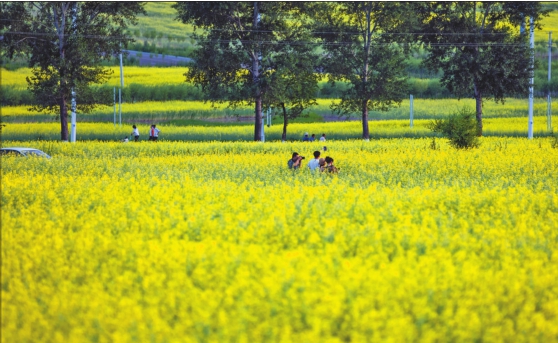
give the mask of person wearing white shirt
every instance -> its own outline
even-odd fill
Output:
[[[135,126],[137,125],[133,125],[133,130],[131,134],[132,135],[134,136],[134,140],[136,143],[139,139],[139,131],[137,127]]]
[[[320,165],[319,164],[320,151],[314,151],[313,156],[314,154],[314,159],[310,160],[308,164],[309,169],[312,171],[318,169],[319,169]]]
[[[325,133],[323,134],[322,135],[319,140],[320,141],[326,141],[326,134]]]
[[[150,140],[155,141],[158,139],[158,135],[160,131],[156,126],[154,123],[151,127],[150,132]]]

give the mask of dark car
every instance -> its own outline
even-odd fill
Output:
[[[1,148],[0,151],[0,155],[3,156],[16,156],[29,157],[27,156],[44,157],[50,160],[51,156],[40,150],[32,148],[18,147],[9,147],[7,148]]]

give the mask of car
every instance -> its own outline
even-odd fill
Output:
[[[30,156],[39,157],[44,157],[50,160],[51,156],[40,150],[32,148],[20,147],[8,147],[6,148],[1,148],[0,151],[0,155],[3,156],[21,156],[26,157]]]

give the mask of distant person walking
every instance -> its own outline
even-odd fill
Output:
[[[319,140],[319,141],[324,142],[326,141],[326,135],[327,134],[323,133]]]
[[[302,141],[310,141],[308,133],[305,133],[303,137]]]
[[[315,140],[315,134],[312,134],[309,140],[309,141],[314,142]]]
[[[134,138],[134,140],[136,143],[139,139],[139,135],[140,136],[138,128],[135,126],[137,125],[133,125],[133,130],[131,134]]]
[[[158,140],[158,136],[160,132],[160,131],[156,126],[154,123],[153,125],[151,125],[150,133],[150,137],[149,140],[156,141]]]

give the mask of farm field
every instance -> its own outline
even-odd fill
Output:
[[[51,160],[3,157],[1,210],[2,260],[2,342],[473,342],[553,342],[558,338],[558,177],[558,149],[551,147],[551,138],[482,137],[479,149],[455,150],[440,139],[436,150],[430,149],[430,138],[328,141],[328,154],[341,171],[336,175],[287,170],[286,163],[294,150],[309,158],[321,143],[187,142],[130,143],[37,141],[28,143],[53,155]],[[21,144],[3,140],[4,146]]]
[[[162,131],[159,139],[169,141],[252,141],[254,133],[253,124],[249,123],[241,125],[217,123],[213,124],[194,121],[190,126],[179,121],[180,125],[168,124],[163,123],[156,126]],[[287,141],[300,140],[306,131],[319,137],[322,133],[326,133],[328,140],[338,140],[357,139],[362,137],[362,125],[360,121],[347,121],[343,122],[297,123],[288,124]],[[431,120],[415,120],[412,129],[408,120],[380,120],[369,122],[371,139],[411,138],[440,137],[426,127]],[[45,123],[7,124],[2,131],[3,140],[26,141],[46,140],[55,141],[60,139],[60,123]],[[111,123],[81,123],[77,125],[76,136],[78,141],[102,140],[107,141],[118,141],[131,134],[132,129],[131,124],[115,125]],[[488,118],[483,120],[485,136],[508,136],[527,137],[528,121],[526,117],[518,118]],[[544,137],[550,135],[547,131],[547,117],[537,116],[534,120],[534,136]],[[270,127],[265,127],[266,141],[281,141],[282,124],[274,124]],[[147,140],[150,122],[137,124],[140,134],[140,140]]]
[[[253,106],[244,106],[234,110],[229,108],[224,104],[213,108],[211,104],[200,101],[167,101],[163,102],[147,101],[148,102],[128,103],[122,103],[122,122],[129,123],[148,122],[162,123],[175,120],[204,120],[220,118],[229,120],[233,122],[239,117],[253,117],[254,110]],[[420,99],[414,98],[414,119],[430,119],[443,118],[463,107],[475,108],[475,99]],[[483,108],[483,118],[528,118],[528,99],[506,99],[504,104],[497,104],[493,101],[485,101]],[[28,110],[30,106],[4,106],[2,110],[2,121],[8,123],[37,122],[58,122],[57,114],[38,113]],[[118,124],[120,113],[118,104],[114,106],[99,107],[89,114],[76,113],[78,122],[107,122],[114,123],[115,117]],[[401,107],[394,108],[386,112],[376,111],[369,111],[369,120],[409,120],[410,112],[410,103],[409,99],[402,100]],[[337,117],[331,112],[330,105],[337,100],[327,99],[317,99],[317,105],[309,108],[307,112],[311,114],[309,120],[314,121],[322,121],[324,117]],[[547,110],[547,100],[540,98],[534,98],[534,116],[539,117],[546,116]],[[282,124],[282,116],[273,116],[273,124]],[[552,106],[554,110],[558,107],[558,100],[552,99]],[[308,121],[304,118],[299,118],[298,121]],[[357,115],[352,118],[361,118]]]

